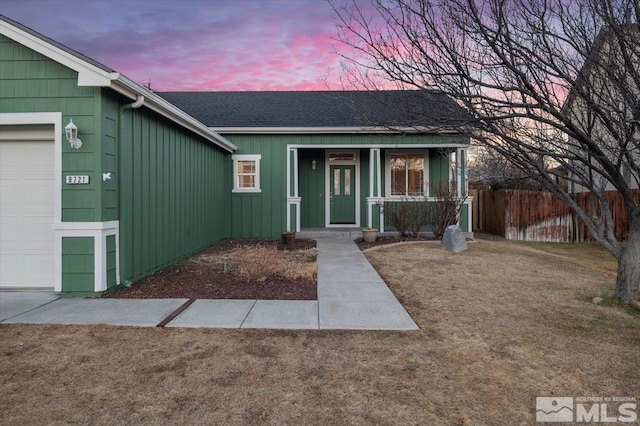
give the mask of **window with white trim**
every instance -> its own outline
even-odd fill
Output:
[[[232,154],[234,174],[234,183],[233,192],[261,192],[260,185],[260,165],[261,155],[247,154],[238,154],[233,156]]]
[[[425,156],[421,154],[404,153],[400,154],[390,154],[389,161],[390,187],[390,195],[395,196],[416,196],[425,194]]]

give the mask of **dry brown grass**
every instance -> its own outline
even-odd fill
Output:
[[[317,275],[317,249],[311,249],[288,252],[280,251],[274,246],[258,246],[254,247],[243,247],[235,250],[229,255],[231,265],[237,269],[238,276],[248,282],[262,282],[273,277],[278,277],[295,280],[300,279],[315,279]]]
[[[469,251],[455,255],[428,244],[380,249],[367,255],[422,329],[416,332],[148,329],[99,326],[56,326],[0,325],[0,424],[82,424],[391,424],[478,425],[535,424],[535,396],[634,396],[640,399],[640,315],[607,299],[605,305],[592,305],[590,297],[612,293],[615,276],[584,261],[579,248],[555,246],[552,254],[542,245],[484,241],[469,245]]]

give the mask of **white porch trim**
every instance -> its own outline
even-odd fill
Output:
[[[120,285],[120,271],[119,230],[119,221],[108,221],[106,222],[59,222],[54,224],[55,240],[55,264],[56,275],[54,288],[56,292],[62,292],[62,239],[65,237],[89,237],[94,239],[94,292],[101,292],[107,290],[107,236],[115,235],[116,285]]]
[[[417,202],[422,201],[433,202],[437,201],[437,198],[432,196],[426,197],[409,198],[401,196],[391,196],[387,197],[366,197],[367,207],[367,214],[368,226],[371,227],[373,211],[373,206],[387,201],[392,202]],[[473,232],[472,227],[472,213],[473,215],[472,207],[473,197],[467,196],[463,205],[467,206],[467,229],[469,233]],[[379,231],[384,233],[384,214],[382,209],[380,209],[380,227]],[[458,218],[457,224],[460,225],[460,218]]]
[[[296,232],[300,232],[301,217],[300,208],[301,201],[301,197],[288,197],[287,200],[286,216],[287,230],[292,230]],[[296,206],[296,220],[293,229],[291,229],[291,206]]]
[[[301,197],[299,197],[298,168],[298,149],[287,145],[286,156],[286,225],[287,231],[291,230],[300,231],[301,223],[300,204],[301,206]],[[291,206],[296,206],[296,213],[295,222],[292,227],[291,216]]]
[[[398,149],[402,148],[411,149],[442,148],[466,148],[471,145],[462,143],[458,144],[454,143],[442,144],[394,144],[390,143],[388,144],[338,144],[340,145],[332,144],[291,144],[286,146],[291,149],[296,148],[335,149],[335,150],[344,149],[369,149],[373,148],[384,149]]]

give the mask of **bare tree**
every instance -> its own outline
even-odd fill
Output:
[[[508,188],[521,188],[528,180],[528,176],[527,172],[496,151],[485,146],[476,146],[473,158],[469,160],[468,169],[468,178],[470,182],[485,184],[493,189]]]
[[[461,212],[468,195],[464,192],[461,197],[457,195],[457,181],[441,181],[432,185],[434,190],[435,200],[432,207],[429,212],[428,216],[428,220],[435,237],[441,241],[445,231],[448,226],[453,225],[459,222]]]
[[[372,0],[373,8],[359,0],[330,0],[338,20],[337,40],[347,47],[344,78],[353,86],[368,90],[394,87],[442,91],[454,99],[474,117],[468,129],[476,141],[498,152],[566,203],[585,224],[595,239],[619,260],[615,296],[626,303],[640,298],[640,206],[633,190],[640,182],[640,0]],[[611,211],[603,193],[608,189],[617,190],[622,196],[630,227],[629,239],[624,243],[616,239]],[[593,207],[585,210],[576,203],[567,189],[558,183],[559,170],[575,185],[581,186],[590,193]]]

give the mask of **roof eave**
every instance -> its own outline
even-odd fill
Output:
[[[319,127],[226,127],[210,126],[210,129],[220,134],[466,134],[467,132],[452,128],[438,127],[393,127],[371,126],[361,126],[357,127],[351,126]]]
[[[3,19],[0,19],[0,34],[1,34],[77,72],[78,72],[78,86],[92,86],[103,87],[108,86],[113,78],[117,78],[118,73],[109,71],[102,69],[55,45],[33,33],[25,30]]]
[[[79,73],[77,86],[102,87],[110,88],[123,95],[133,100],[137,100],[138,94],[144,96],[145,100],[143,105],[229,152],[237,151],[237,146],[164,99],[131,80],[120,73],[103,69],[77,56],[70,52],[55,45],[36,34],[25,30],[4,19],[0,19],[0,34],[5,36]]]
[[[144,100],[143,105],[152,110],[200,136],[219,146],[230,153],[236,151],[238,147],[216,132],[203,124],[177,107],[151,91],[141,86],[125,76],[120,74],[117,79],[111,82],[110,88],[134,100],[140,95],[144,96]]]

